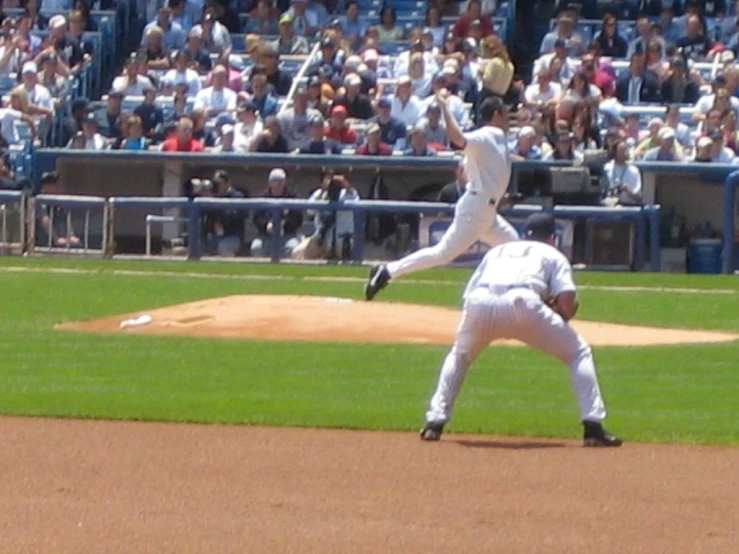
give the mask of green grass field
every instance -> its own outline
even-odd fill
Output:
[[[96,318],[232,294],[305,294],[360,298],[366,268],[344,267],[1,258],[0,283],[4,301],[0,330],[0,413],[18,415],[234,423],[404,430],[418,430],[446,348],[433,346],[285,343],[161,337],[96,335],[52,330],[55,323]],[[627,440],[739,445],[739,341],[722,345],[636,348],[596,348],[601,383],[610,412],[608,426]],[[470,372],[449,431],[574,438],[579,436],[578,414],[566,366],[527,348],[489,348]],[[734,277],[593,273],[578,273],[582,304],[579,318],[654,326],[739,331],[739,279]],[[395,283],[383,293],[382,300],[457,306],[469,270],[435,270]]]

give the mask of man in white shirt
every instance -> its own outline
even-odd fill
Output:
[[[629,148],[626,141],[620,141],[616,146],[614,159],[606,163],[603,170],[608,180],[608,187],[604,204],[608,206],[623,205],[637,205],[641,203],[642,193],[642,184],[640,170],[629,161]],[[674,131],[671,136],[665,140],[674,141]]]
[[[232,40],[228,29],[218,21],[212,13],[208,12],[203,17],[200,24],[194,26],[192,30],[202,38],[203,47],[210,53],[214,53],[221,54],[232,47]]]
[[[202,89],[197,95],[195,100],[194,109],[199,110],[204,110],[208,118],[213,117],[224,111],[232,112],[236,109],[237,95],[234,91],[226,87],[228,78],[228,71],[224,65],[217,65],[212,72],[212,86]]]
[[[562,92],[562,86],[558,83],[552,81],[552,73],[550,69],[546,68],[541,70],[537,77],[537,82],[527,86],[524,92],[525,103],[526,107],[533,109],[539,108],[550,103],[555,103],[561,98]]]
[[[591,347],[568,323],[578,312],[579,302],[570,264],[563,254],[556,249],[556,225],[554,217],[549,213],[541,212],[528,217],[525,223],[525,239],[497,246],[488,252],[468,283],[464,295],[464,306],[454,345],[443,363],[437,387],[425,416],[426,423],[421,432],[422,441],[439,441],[445,425],[452,417],[455,402],[469,367],[486,347],[495,339],[516,339],[557,358],[569,366],[584,429],[583,447],[619,447],[623,442],[605,430],[602,423],[606,416],[606,410],[601,393]]]
[[[456,95],[451,95],[446,99],[450,110],[462,130],[468,129],[470,125],[470,111],[465,105],[463,100]],[[436,94],[447,87],[447,79],[452,73],[456,74],[456,70],[450,66],[446,66],[442,71],[434,76],[432,82],[432,89],[433,93],[423,101],[426,108],[436,103],[435,102]]]
[[[465,168],[468,179],[466,192],[455,206],[454,218],[443,237],[436,245],[419,250],[402,259],[383,265],[376,265],[371,269],[369,279],[365,287],[365,298],[370,301],[392,279],[413,272],[450,263],[476,241],[481,240],[491,246],[518,239],[517,231],[497,212],[499,203],[508,188],[511,172],[511,164],[506,137],[508,129],[508,109],[500,97],[490,97],[481,104],[479,112],[482,128],[464,134],[447,106],[448,91],[441,91],[436,100],[441,109],[450,142],[462,150],[465,155]]]
[[[174,87],[183,84],[187,84],[187,97],[195,97],[200,92],[202,85],[198,72],[189,68],[192,59],[186,50],[181,50],[177,52],[174,61],[174,68],[166,72],[162,80],[166,85]]]
[[[94,113],[89,113],[82,122],[82,132],[84,136],[85,144],[83,149],[88,150],[103,150],[108,149],[108,144],[104,136],[98,133],[98,122]],[[67,146],[69,148],[74,140],[73,138]]]
[[[407,76],[399,78],[396,87],[396,91],[392,101],[391,116],[397,119],[407,126],[413,126],[424,113],[423,104],[416,96],[412,94],[412,86],[410,78]]]
[[[626,57],[627,59],[631,59],[632,55],[637,52],[645,54],[647,53],[647,46],[650,41],[656,41],[660,43],[661,49],[661,58],[665,58],[665,42],[660,38],[652,36],[652,24],[647,16],[640,16],[637,20],[635,25],[637,33],[637,38],[630,42],[627,50]]]
[[[554,44],[554,52],[542,55],[534,62],[534,66],[532,72],[532,79],[535,81],[540,71],[551,68],[554,59],[560,59],[559,70],[556,75],[553,75],[553,79],[562,84],[568,84],[578,69],[579,65],[576,60],[569,56],[567,50],[565,41],[561,39],[557,39]]]
[[[22,79],[23,85],[28,94],[30,104],[36,107],[34,111],[49,116],[53,115],[54,111],[53,99],[48,89],[39,83],[37,74],[38,68],[34,62],[26,62],[23,67],[22,72]]]

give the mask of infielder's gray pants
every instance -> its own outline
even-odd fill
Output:
[[[455,342],[443,364],[436,391],[431,400],[426,417],[427,422],[446,422],[451,419],[455,401],[468,369],[481,352],[495,339],[516,339],[560,359],[569,365],[582,420],[601,421],[606,417],[606,410],[602,399],[590,346],[573,328],[539,298],[537,294],[529,289],[515,288],[499,295],[485,287],[479,287],[470,293],[465,303],[461,322],[458,328]]]

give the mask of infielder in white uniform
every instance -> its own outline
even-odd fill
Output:
[[[478,240],[493,246],[519,238],[515,228],[497,213],[498,204],[503,197],[509,184],[511,167],[506,138],[508,127],[508,109],[499,97],[487,98],[480,107],[480,117],[483,123],[483,127],[468,133],[462,132],[447,105],[448,90],[438,93],[436,100],[442,110],[449,140],[465,152],[465,170],[468,180],[465,192],[455,206],[454,220],[438,244],[419,250],[399,260],[383,265],[371,267],[369,279],[365,287],[365,297],[369,301],[393,279],[409,273],[446,264],[452,261]]]
[[[555,248],[555,220],[549,213],[538,213],[529,217],[525,223],[526,239],[497,246],[489,251],[471,278],[464,293],[464,308],[455,343],[444,361],[436,391],[431,400],[421,438],[428,441],[440,440],[444,425],[452,418],[453,407],[468,369],[482,351],[495,339],[516,339],[558,358],[569,365],[583,425],[585,446],[620,446],[621,440],[605,431],[602,425],[606,412],[597,377],[591,347],[567,322],[575,315],[579,305],[571,267],[564,255]]]

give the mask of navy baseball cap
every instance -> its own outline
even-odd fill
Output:
[[[552,237],[555,233],[556,229],[554,216],[550,213],[546,212],[540,212],[528,216],[524,225],[524,233],[527,238],[533,238],[546,239]]]

